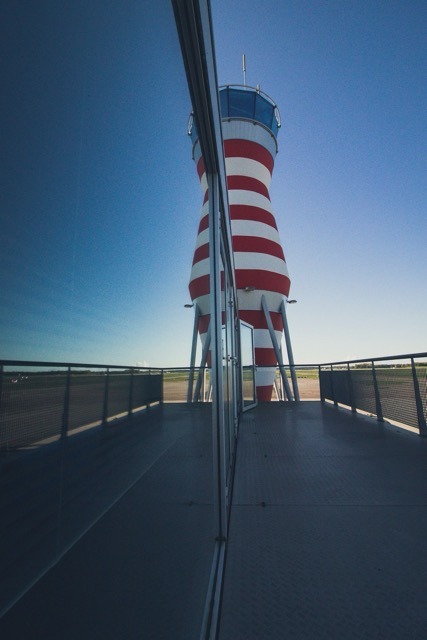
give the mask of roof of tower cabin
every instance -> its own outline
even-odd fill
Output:
[[[219,88],[220,106],[222,120],[235,118],[252,120],[266,127],[276,138],[281,125],[280,118],[280,114],[277,106],[272,99],[258,88],[249,87],[238,85],[229,85]],[[193,143],[197,140],[198,136],[195,124],[191,119],[189,130]]]

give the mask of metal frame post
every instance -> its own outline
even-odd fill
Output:
[[[322,372],[321,367],[322,366],[318,365],[318,370],[319,386],[320,398],[321,402],[325,402],[325,396],[323,390],[322,378],[321,374]]]
[[[418,379],[415,365],[414,358],[411,358],[411,365],[413,380],[417,413],[418,422],[419,428],[419,435],[423,437],[427,437],[427,429],[426,422],[424,414]]]
[[[261,304],[267,324],[277,361],[279,363],[279,367],[284,387],[284,390],[289,401],[293,401],[292,395],[284,366],[282,357],[278,342],[275,334],[268,307],[266,302],[265,295],[262,295],[261,300]]]
[[[285,340],[290,368],[294,397],[296,401],[300,401],[300,398],[296,374],[293,354],[288,323],[287,318],[286,308],[286,304],[283,299],[280,308],[282,316]]]
[[[223,391],[222,335],[221,274],[221,235],[218,174],[207,173],[207,178],[209,193],[209,241],[210,263],[210,308],[211,314],[210,327],[212,339],[211,350],[212,391],[213,397],[212,406],[214,469],[214,483],[215,509],[217,524],[217,541],[226,541],[228,528],[226,487],[227,467],[226,459],[224,402]],[[225,263],[224,268],[228,268]]]
[[[354,413],[356,412],[356,408],[354,400],[353,383],[352,385],[351,372],[350,363],[347,363],[348,379],[348,385],[350,400],[350,404],[352,412]]]
[[[330,371],[331,379],[330,377],[331,383],[331,394],[332,398],[331,398],[335,406],[338,406],[338,403],[336,399],[335,399],[334,380],[333,381],[334,375],[333,365],[331,363],[330,367]]]
[[[382,410],[380,395],[379,388],[376,375],[375,364],[373,360],[371,362],[372,367],[373,379],[375,399],[376,406],[377,420],[383,422],[384,420]]]

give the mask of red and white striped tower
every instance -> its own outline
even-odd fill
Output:
[[[280,345],[283,331],[283,317],[282,306],[289,294],[290,280],[270,200],[269,190],[277,147],[276,137],[280,123],[277,107],[270,98],[256,88],[228,86],[220,89],[220,100],[235,269],[235,276],[238,298],[239,318],[254,326],[255,364],[259,366],[256,373],[257,397],[259,401],[267,401],[271,399],[277,359],[265,311],[267,307],[278,344]],[[209,324],[209,283],[208,198],[207,183],[197,135],[193,133],[194,144],[193,153],[204,197],[203,205],[190,281],[190,295],[200,311],[198,328],[203,344]]]

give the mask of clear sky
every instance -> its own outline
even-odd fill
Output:
[[[188,285],[202,198],[185,127],[191,107],[169,0],[107,0],[19,3],[9,0],[1,7],[1,152],[2,184],[0,194],[0,358],[10,358],[120,364],[185,365],[189,362],[193,316],[183,305],[189,301]],[[258,85],[276,101],[283,117],[271,195],[292,281],[291,296],[299,300],[288,312],[296,362],[308,362],[385,355],[427,350],[424,325],[427,316],[426,281],[426,44],[427,4],[420,1],[371,0],[230,2],[212,0],[219,83],[242,83],[241,54],[247,54],[247,84]]]

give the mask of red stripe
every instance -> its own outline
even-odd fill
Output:
[[[275,353],[274,348],[255,348],[255,361],[256,365],[263,366],[277,366],[277,361]]]
[[[266,148],[259,144],[252,141],[239,139],[231,139],[227,140],[224,140],[224,145],[225,157],[241,157],[255,160],[261,163],[272,173],[274,165],[274,160],[271,154],[267,150]]]
[[[198,233],[199,234],[203,231],[207,229],[209,225],[209,218],[207,213],[206,215],[202,217],[199,224]]]
[[[272,291],[288,296],[290,287],[290,281],[289,277],[273,272],[265,270],[235,269],[236,285],[237,289],[243,289],[247,287],[254,287],[257,289]]]
[[[262,310],[240,310],[239,315],[240,319],[246,322],[251,325],[257,329],[268,329],[268,328],[265,316]],[[270,312],[270,315],[272,322],[274,330],[283,331],[283,323],[281,314],[277,312]]]
[[[277,229],[275,218],[270,212],[258,207],[247,205],[238,205],[234,204],[230,206],[230,216],[231,220],[249,220],[261,222]]]
[[[247,236],[236,236],[238,235],[232,237],[233,251],[236,252],[252,252],[263,253],[280,258],[285,260],[284,254],[281,245],[273,241],[261,237]]]
[[[204,194],[203,205],[208,201],[209,197],[209,192],[207,188]]]
[[[263,195],[270,200],[269,192],[266,186],[260,181],[254,178],[245,176],[236,175],[232,175],[227,177],[227,184],[228,190],[245,190],[249,191],[256,192]]]
[[[209,257],[209,243],[205,243],[207,244],[202,245],[195,250],[193,261],[193,265],[198,262]]]
[[[273,385],[270,385],[266,386],[257,386],[256,389],[257,400],[260,402],[269,402],[271,401]]]
[[[197,163],[197,171],[200,181],[205,171],[203,159],[203,157],[202,155],[199,159],[199,160]]]
[[[203,295],[209,294],[210,290],[209,279],[209,273],[208,275],[204,275],[194,279],[190,282],[189,287],[190,295],[192,300],[193,300]]]

